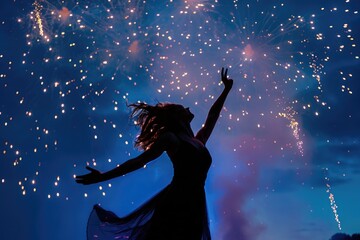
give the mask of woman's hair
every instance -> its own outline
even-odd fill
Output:
[[[176,131],[176,124],[179,119],[175,116],[178,115],[180,110],[185,108],[181,105],[169,103],[158,103],[154,106],[146,103],[140,102],[142,103],[136,103],[128,105],[133,108],[131,115],[131,117],[135,120],[135,124],[140,127],[140,133],[137,137],[135,141],[135,146],[145,150],[149,148],[157,139],[161,134],[167,131]]]

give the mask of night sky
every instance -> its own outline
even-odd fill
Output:
[[[195,132],[200,128],[210,107],[223,88],[220,78],[221,67],[227,67],[234,84],[215,129],[207,145],[213,158],[206,185],[211,232],[214,240],[328,239],[337,232],[353,233],[360,232],[360,112],[360,58],[360,0],[283,0],[233,0],[77,0],[0,0],[0,11],[0,239],[85,239],[87,220],[93,205],[97,203],[121,216],[126,215],[159,191],[171,181],[172,167],[166,154],[137,172],[103,183],[86,186],[76,184],[74,176],[86,173],[85,165],[93,166],[104,172],[140,153],[133,145],[138,130],[130,118],[127,103],[143,101],[153,104],[160,102],[174,102],[188,107],[196,115],[192,125]]]

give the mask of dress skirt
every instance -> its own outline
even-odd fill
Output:
[[[102,208],[99,205],[95,205],[89,217],[87,228],[87,239],[90,240],[182,240],[211,240],[209,228],[204,186],[192,186],[172,183],[130,214],[124,217],[118,217],[113,213]]]

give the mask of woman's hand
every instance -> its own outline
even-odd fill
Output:
[[[96,183],[101,181],[102,180],[102,176],[101,172],[95,169],[88,166],[86,166],[86,169],[90,171],[90,173],[84,175],[78,176],[76,176],[76,182],[82,184],[86,185]]]
[[[222,68],[221,73],[221,80],[223,83],[225,87],[225,89],[229,90],[231,89],[233,84],[233,80],[228,78],[227,75],[228,69],[226,68],[224,73],[224,68]]]

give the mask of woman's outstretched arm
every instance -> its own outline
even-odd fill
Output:
[[[214,128],[219,116],[227,96],[231,89],[233,84],[233,80],[228,78],[227,73],[228,69],[227,68],[224,72],[224,68],[222,68],[221,73],[221,79],[224,84],[225,88],[221,94],[215,102],[210,109],[206,120],[204,125],[199,131],[196,135],[197,140],[198,139],[205,145],[211,134]]]
[[[103,173],[93,168],[87,166],[86,168],[91,172],[80,176],[76,176],[76,182],[87,185],[104,181],[109,180],[113,178],[121,176],[141,168],[149,162],[159,157],[164,151],[168,151],[174,148],[174,145],[177,144],[177,140],[175,136],[171,133],[164,133],[151,147],[138,156],[129,160],[109,171]]]

